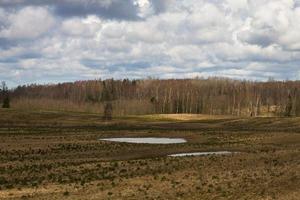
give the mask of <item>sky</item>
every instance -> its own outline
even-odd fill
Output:
[[[272,78],[282,80],[291,80],[300,79],[300,0],[123,0],[0,0],[0,80],[7,82],[10,87],[26,84],[37,83],[44,84],[80,80],[113,78],[118,79],[128,78],[137,79],[150,77],[159,78],[186,78],[220,76],[238,79],[265,80]]]

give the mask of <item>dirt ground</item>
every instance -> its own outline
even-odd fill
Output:
[[[9,110],[0,109],[0,199],[256,199],[279,199],[298,200],[300,196],[300,118],[277,118],[273,117],[255,118],[240,118],[225,116],[185,115],[167,115],[131,116],[120,118],[116,118],[108,122],[103,121],[101,116],[95,114],[63,112]],[[159,137],[182,138],[186,139],[188,143],[176,144],[135,144],[100,141],[99,139],[109,137]],[[226,151],[239,152],[228,155],[218,155],[183,157],[168,157],[169,154],[187,152],[201,152],[203,151]]]

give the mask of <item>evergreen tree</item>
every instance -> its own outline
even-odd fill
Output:
[[[7,87],[5,82],[3,81],[2,83],[1,94],[3,101],[2,108],[10,108],[10,100],[9,96],[8,87]]]
[[[6,96],[3,101],[2,108],[10,108],[10,101],[9,96]]]

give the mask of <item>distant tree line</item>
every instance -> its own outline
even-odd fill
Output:
[[[115,115],[141,114],[164,113],[186,113],[220,115],[251,116],[269,115],[276,116],[300,116],[300,81],[280,81],[270,80],[266,82],[259,82],[243,80],[236,80],[224,78],[197,78],[193,79],[174,79],[162,80],[158,79],[130,80],[126,79],[122,80],[102,80],[80,81],[69,83],[42,85],[28,85],[20,86],[10,91],[11,100],[18,108],[26,105],[37,106],[42,109],[52,108],[54,105],[62,109],[72,109],[88,107],[93,111],[98,111],[96,107],[102,107],[101,113],[105,111],[110,113],[113,106]]]

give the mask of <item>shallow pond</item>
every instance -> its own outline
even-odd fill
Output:
[[[231,154],[235,152],[225,151],[219,151],[217,152],[201,152],[185,153],[171,154],[167,156],[176,157],[191,156],[196,156],[211,155],[222,155]]]
[[[150,144],[173,144],[184,143],[188,142],[185,139],[181,138],[168,138],[150,137],[143,137],[145,138],[140,137],[138,138],[108,138],[100,139],[98,140],[105,141],[119,142],[132,143]]]

